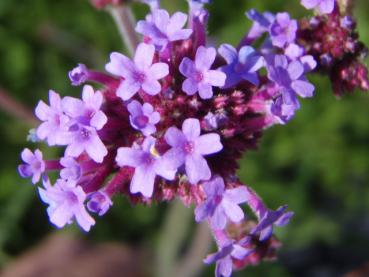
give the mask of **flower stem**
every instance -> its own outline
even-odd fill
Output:
[[[107,8],[114,20],[117,26],[122,39],[130,55],[132,56],[139,42],[138,37],[135,31],[135,21],[134,16],[130,7],[126,4],[122,4],[117,6],[111,6]]]

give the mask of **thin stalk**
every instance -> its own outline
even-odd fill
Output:
[[[139,40],[135,30],[135,26],[136,24],[134,16],[130,7],[126,4],[115,6],[109,6],[107,9],[110,13],[116,24],[122,39],[130,55],[133,56],[135,50],[139,42]]]

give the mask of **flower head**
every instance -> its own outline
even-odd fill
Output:
[[[164,154],[164,158],[170,163],[167,165],[176,169],[185,163],[186,174],[191,184],[196,184],[202,180],[209,180],[211,177],[211,172],[206,160],[203,156],[219,152],[223,147],[220,141],[220,137],[217,133],[212,133],[201,135],[200,122],[194,118],[189,118],[184,121],[182,127],[182,131],[175,127],[169,128],[165,134],[165,140],[172,148]]]
[[[187,21],[187,15],[181,12],[176,12],[170,17],[169,13],[163,9],[156,9],[151,12],[153,13],[146,17],[146,20],[141,20],[137,23],[136,30],[137,32],[142,34],[150,39],[153,44],[160,49],[165,49],[168,43],[180,40],[188,39],[192,33],[192,29],[182,29]]]
[[[176,171],[164,165],[168,164],[163,162],[163,158],[158,155],[155,148],[155,144],[156,140],[152,137],[147,137],[143,143],[141,149],[122,147],[118,149],[116,160],[117,164],[121,167],[127,166],[134,167],[135,171],[131,182],[130,189],[131,193],[140,193],[146,197],[151,197],[153,193],[155,178],[158,175],[168,180],[173,180],[175,176]]]
[[[227,88],[231,87],[237,84],[242,80],[246,80],[255,85],[258,85],[259,83],[257,72],[264,64],[264,59],[260,55],[259,56],[251,46],[245,46],[240,49],[239,52],[232,46],[228,44],[222,44],[218,50],[221,56],[226,60],[227,64],[226,66],[222,66],[220,70],[225,73],[227,77],[224,87]]]
[[[211,227],[215,230],[221,230],[225,228],[228,219],[235,223],[240,222],[244,217],[243,210],[239,206],[239,204],[244,203],[248,200],[248,192],[246,188],[242,186],[235,188],[225,190],[224,180],[220,177],[216,177],[211,181],[207,182],[202,185],[206,195],[206,200],[195,209],[196,221],[199,222],[209,218]]]
[[[182,86],[183,91],[188,95],[193,95],[198,91],[200,96],[203,99],[210,99],[213,95],[213,86],[217,87],[221,87],[225,84],[226,76],[223,72],[216,70],[210,70],[216,56],[216,50],[213,48],[207,48],[200,46],[197,50],[196,54],[195,61],[193,61],[186,57],[183,59],[179,67],[180,72],[187,78],[183,83]]]
[[[127,105],[127,108],[130,113],[130,122],[132,127],[136,129],[141,131],[146,137],[156,132],[155,124],[157,124],[160,120],[160,114],[154,111],[154,109],[152,105],[148,103],[144,103],[142,106],[138,101],[134,100]]]
[[[52,187],[49,180],[43,180],[44,188],[39,188],[39,193],[43,202],[49,204],[47,211],[51,222],[59,228],[63,227],[67,224],[71,224],[74,218],[84,231],[90,231],[91,226],[95,224],[95,220],[87,213],[84,204],[86,197],[85,193],[81,187],[76,185],[75,181],[66,181],[59,179]]]
[[[155,46],[148,44],[142,43],[138,45],[133,61],[121,54],[116,52],[112,53],[110,57],[110,61],[106,66],[106,71],[123,78],[116,94],[124,100],[128,100],[131,98],[141,89],[146,93],[150,95],[157,95],[161,90],[161,85],[158,80],[168,75],[169,71],[168,65],[164,63],[153,63],[155,51]]]
[[[21,156],[22,160],[26,163],[18,166],[18,171],[21,176],[25,178],[32,177],[32,183],[35,184],[40,180],[42,174],[45,170],[45,163],[43,159],[43,156],[41,151],[37,149],[33,153],[27,148],[22,151]]]
[[[334,9],[335,0],[301,0],[301,4],[307,9],[316,9],[322,14],[330,14]]]

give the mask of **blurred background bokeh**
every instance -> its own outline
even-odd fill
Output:
[[[302,101],[302,108],[287,126],[278,126],[266,131],[258,151],[250,152],[244,157],[239,174],[242,180],[256,190],[272,209],[286,203],[296,214],[288,226],[276,229],[276,234],[283,244],[277,261],[249,268],[233,276],[341,276],[350,272],[351,276],[369,276],[369,272],[363,273],[366,266],[369,262],[369,95],[357,92],[338,100],[333,96],[329,82],[326,77],[314,76],[310,79],[316,84],[316,97]],[[36,190],[29,181],[21,179],[16,172],[20,151],[25,147],[36,148],[25,140],[31,123],[16,117],[1,107],[0,115],[0,271],[24,267],[30,272],[39,264],[52,263],[51,257],[66,261],[67,266],[77,269],[69,271],[68,275],[47,273],[45,268],[34,276],[154,276],[156,264],[151,257],[157,255],[172,244],[170,237],[163,239],[162,233],[170,206],[166,204],[154,205],[150,207],[137,206],[133,207],[124,198],[116,197],[112,208],[105,217],[98,219],[95,227],[87,234],[72,226],[59,231],[48,223],[45,207],[40,201]],[[125,51],[115,25],[108,13],[96,10],[85,0],[20,0],[0,0],[0,81],[1,101],[9,108],[13,108],[4,96],[5,92],[31,110],[40,99],[46,100],[48,91],[51,87],[62,95],[80,95],[80,89],[71,86],[66,73],[79,62],[102,71],[111,51]],[[210,8],[210,20],[209,33],[217,45],[224,42],[236,44],[250,25],[243,13],[252,7],[262,11],[289,11],[293,17],[298,18],[308,14],[299,4],[299,0],[214,0]],[[355,12],[361,39],[369,46],[369,20],[367,0],[356,0]],[[189,227],[183,235],[184,244],[190,244],[195,225],[191,215],[186,217],[176,219]],[[172,12],[186,9],[185,0],[165,0],[162,5]],[[137,18],[143,18],[148,9],[142,5],[136,3],[133,7]],[[51,158],[59,153],[60,149],[50,149],[40,145],[46,157]],[[197,276],[213,276],[213,267],[204,267]],[[117,273],[105,269],[113,261]],[[76,253],[82,254],[83,259],[77,261]],[[99,262],[106,266],[99,272]]]

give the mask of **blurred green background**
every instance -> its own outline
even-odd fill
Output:
[[[237,276],[339,276],[369,262],[369,95],[357,92],[338,101],[333,95],[327,78],[314,76],[310,79],[316,84],[316,97],[302,101],[302,108],[287,126],[279,126],[267,131],[262,140],[258,151],[250,152],[244,157],[239,174],[243,181],[255,189],[270,207],[275,208],[286,203],[296,214],[288,226],[275,230],[284,245],[279,252],[279,261],[272,263],[264,263],[235,274]],[[79,62],[102,71],[111,51],[124,51],[117,29],[108,13],[96,10],[85,0],[66,1],[38,0],[0,0],[0,87],[7,91],[16,99],[31,109],[35,106],[39,99],[47,99],[47,90],[51,88],[63,95],[79,95],[79,89],[70,86],[66,73]],[[25,251],[38,243],[51,232],[57,232],[48,222],[45,209],[30,181],[21,179],[16,172],[20,151],[25,147],[36,147],[25,142],[30,126],[0,109],[0,271]],[[90,233],[82,234],[76,226],[67,227],[65,232],[75,233],[91,242],[112,241],[155,249],[168,206],[164,204],[151,207],[132,207],[125,199],[117,197],[112,208],[107,215],[100,219]],[[299,5],[299,0],[290,1],[282,0],[216,0],[209,8],[211,13],[209,32],[218,44],[225,42],[236,44],[250,25],[243,12],[253,7],[262,11],[289,11],[296,19],[309,13]],[[361,39],[369,46],[369,17],[367,13],[367,0],[357,1],[355,9]],[[162,5],[171,11],[186,9],[185,1],[167,0]],[[137,18],[143,18],[148,9],[142,5],[134,4],[134,10]],[[46,157],[50,158],[58,154],[59,149],[47,149],[40,145],[45,152]],[[200,276],[211,276],[213,267],[204,269]],[[194,227],[193,220],[188,223]]]

